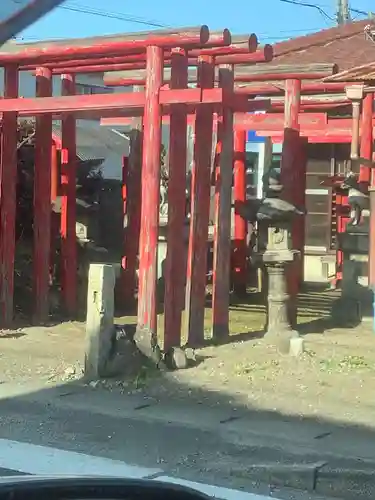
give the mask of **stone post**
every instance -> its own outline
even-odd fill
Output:
[[[114,289],[117,276],[120,270],[120,265],[104,264],[90,263],[87,302],[86,335],[84,374],[89,379],[97,379],[106,375],[106,369],[111,357],[113,344],[114,294]]]
[[[267,274],[267,321],[265,339],[278,348],[280,352],[286,353],[301,354],[303,347],[298,332],[291,328],[288,314],[289,296],[286,285],[286,271],[287,265],[292,263],[297,255],[298,251],[289,250],[279,251],[269,251],[263,252],[262,259],[265,266]]]
[[[290,326],[288,321],[287,308],[287,303],[289,298],[286,290],[285,277],[285,263],[277,262],[271,264],[269,263],[265,265],[268,279],[267,288],[267,330],[266,335],[269,336],[278,335],[282,332],[290,330]]]

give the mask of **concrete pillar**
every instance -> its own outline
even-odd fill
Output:
[[[95,263],[90,265],[89,272],[87,303],[86,334],[86,339],[84,373],[86,378],[95,379],[105,376],[107,366],[112,354],[114,338],[113,336],[114,302],[114,289],[117,276],[120,270],[120,265],[102,264]]]
[[[266,250],[261,256],[263,262],[266,268],[268,280],[267,293],[267,321],[265,339],[271,344],[277,347],[281,353],[289,353],[293,355],[297,355],[303,352],[303,343],[299,342],[291,344],[292,339],[298,339],[299,335],[297,331],[292,328],[288,315],[288,310],[289,296],[287,288],[286,273],[287,266],[292,264],[298,253],[296,250]]]

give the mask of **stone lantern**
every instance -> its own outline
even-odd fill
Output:
[[[289,305],[289,296],[287,291],[286,276],[287,267],[299,256],[299,251],[292,249],[291,228],[292,222],[296,216],[303,216],[305,212],[304,208],[298,208],[281,198],[283,187],[280,182],[280,173],[275,169],[270,169],[263,179],[264,185],[264,197],[260,200],[249,200],[240,207],[236,207],[238,213],[250,222],[258,221],[258,250],[256,258],[266,270],[267,278],[267,321],[265,337],[269,342],[277,346],[281,352],[288,352],[299,353],[302,348],[302,343],[298,333],[291,326],[288,313]]]

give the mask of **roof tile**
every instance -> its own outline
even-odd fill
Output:
[[[274,58],[272,62],[267,65],[270,69],[276,65],[285,64],[301,64],[330,63],[337,64],[340,71],[363,64],[375,61],[375,45],[365,34],[365,27],[372,23],[367,19],[363,21],[352,22],[346,25],[319,31],[319,32],[274,44]]]

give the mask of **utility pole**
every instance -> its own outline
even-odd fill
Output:
[[[349,0],[337,0],[337,13],[336,11],[337,23],[338,25],[342,25],[347,23],[351,21],[349,7]]]

